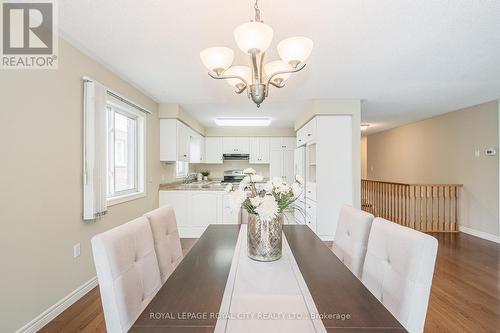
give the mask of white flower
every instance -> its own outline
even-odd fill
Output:
[[[272,181],[268,181],[268,183],[267,181],[263,188],[264,189],[266,193],[272,193],[274,185],[273,187],[273,185]]]
[[[252,175],[251,177],[251,181],[254,182],[262,182],[263,180],[263,176],[261,175]]]
[[[243,191],[238,189],[231,194],[230,199],[230,205],[233,210],[237,210],[237,209],[241,208],[242,203],[246,200],[247,196],[246,192]]]
[[[261,204],[255,209],[255,210],[258,215],[260,220],[265,222],[271,220],[277,216],[279,209],[278,205],[274,197],[269,195],[266,195],[262,200]]]
[[[282,185],[276,188],[276,192],[282,194],[282,195],[286,195],[291,189],[290,186],[285,183],[282,183]]]
[[[299,182],[292,184],[291,188],[293,193],[294,197],[298,197],[302,192],[302,188]]]
[[[256,171],[252,168],[247,168],[243,170],[243,173],[248,175],[252,175],[256,174]]]
[[[283,183],[283,182],[282,178],[278,177],[274,177],[272,180],[272,185],[273,183],[274,187],[280,187]]]
[[[230,192],[233,190],[233,186],[232,184],[228,184],[225,188],[225,192],[229,193]]]
[[[255,207],[258,207],[262,202],[262,198],[258,196],[251,198],[250,199],[251,204]]]
[[[304,180],[302,176],[298,175],[295,176],[295,181],[301,185],[305,184],[304,183]]]
[[[239,189],[241,190],[245,190],[246,188],[250,183],[250,178],[247,176],[245,176],[242,180],[239,185]]]

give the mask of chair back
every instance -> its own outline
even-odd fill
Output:
[[[410,332],[423,332],[429,297],[437,252],[438,243],[435,238],[423,233],[397,224],[381,218],[376,218],[373,222],[369,237],[368,246],[361,279],[365,285],[401,323]]]
[[[146,217],[141,217],[134,220],[94,236],[91,241],[105,319],[107,332],[112,333],[127,332],[147,305],[155,295],[161,286],[160,274],[150,225]]]
[[[343,205],[339,215],[339,219],[332,248],[332,250],[337,256],[351,271],[355,275],[360,279],[367,247],[370,230],[374,216],[371,214],[347,205]]]
[[[153,235],[154,245],[161,277],[162,285],[166,281],[183,257],[179,234],[174,210],[171,206],[166,205],[159,208],[145,214],[145,215],[149,221]]]

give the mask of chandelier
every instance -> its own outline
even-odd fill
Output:
[[[203,50],[200,55],[202,61],[209,71],[208,75],[215,79],[225,79],[238,95],[245,91],[258,108],[268,95],[270,85],[282,89],[290,75],[301,70],[305,67],[305,61],[312,51],[313,43],[308,37],[292,37],[282,40],[277,47],[281,60],[272,61],[264,64],[265,53],[271,43],[273,36],[273,29],[261,20],[258,0],[254,3],[255,15],[254,21],[239,25],[234,31],[234,37],[238,46],[242,51],[250,56],[251,67],[247,66],[231,66],[234,58],[234,53],[232,49],[225,47],[211,47]]]

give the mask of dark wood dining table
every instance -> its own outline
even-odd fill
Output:
[[[216,324],[240,229],[240,225],[210,225],[164,284],[150,303],[144,310],[131,328],[129,332],[184,332],[188,333],[213,332]],[[283,230],[291,250],[316,306],[327,332],[379,332],[407,332],[390,312],[371,293],[330,250],[309,227],[302,225],[284,225]]]

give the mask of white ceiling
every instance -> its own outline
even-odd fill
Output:
[[[319,0],[313,1],[261,0],[262,19],[274,29],[274,38],[267,59],[277,59],[276,44],[288,36],[303,35],[314,40],[314,48],[305,70],[292,76],[283,90],[273,89],[259,111],[244,95],[235,95],[226,83],[209,78],[199,58],[199,52],[206,47],[219,45],[232,47],[236,54],[235,64],[245,64],[247,60],[235,44],[232,33],[236,26],[253,18],[253,1],[205,0],[164,1],[110,0],[59,0],[59,26],[63,37],[159,102],[178,103],[207,126],[213,126],[212,117],[223,115],[249,116],[266,114],[276,119],[272,126],[290,126],[307,100],[318,98],[354,98],[363,100],[363,121],[373,124],[371,132],[499,98],[500,94],[500,1],[474,0]]]

